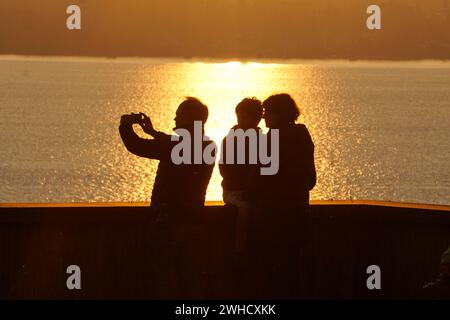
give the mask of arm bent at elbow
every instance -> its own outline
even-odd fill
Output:
[[[160,159],[163,151],[163,147],[158,138],[152,140],[139,137],[133,130],[132,124],[126,123],[120,123],[119,129],[120,135],[125,146],[127,150],[135,155],[142,157],[154,159]]]

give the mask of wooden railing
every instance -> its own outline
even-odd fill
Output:
[[[137,299],[198,298],[214,299],[241,298],[239,291],[232,285],[234,276],[232,267],[235,211],[218,203],[209,203],[200,218],[171,226],[171,232],[184,244],[177,261],[183,268],[162,270],[156,266],[176,249],[158,242],[161,227],[153,222],[154,213],[147,203],[95,203],[81,204],[68,203],[64,204],[0,204],[0,299]],[[415,298],[420,296],[422,284],[434,279],[438,273],[440,256],[450,244],[450,207],[364,201],[330,201],[326,202],[312,202],[312,249],[310,257],[314,272],[307,275],[313,285],[309,297],[339,299]],[[366,267],[377,264],[381,269],[382,290],[368,290],[366,286]],[[81,267],[82,290],[68,290],[66,286],[67,275],[66,268],[70,265],[77,265]]]

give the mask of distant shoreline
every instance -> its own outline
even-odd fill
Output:
[[[112,61],[127,62],[139,62],[166,63],[220,63],[233,62],[245,64],[257,63],[266,64],[283,64],[287,65],[294,64],[346,64],[350,63],[359,64],[384,64],[388,63],[399,64],[423,64],[440,66],[450,64],[450,59],[362,59],[309,59],[297,58],[287,59],[243,58],[229,58],[197,57],[188,58],[178,57],[136,56],[92,56],[52,55],[33,55],[11,54],[0,54],[0,61],[23,60],[48,61],[51,60],[70,62],[76,60],[86,62],[108,62]]]

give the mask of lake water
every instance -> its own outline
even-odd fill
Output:
[[[432,62],[342,62],[297,61],[280,63],[198,62],[144,59],[45,58],[4,56],[0,58],[0,202],[101,201],[144,201],[149,199],[158,161],[139,158],[128,153],[122,144],[118,131],[119,118],[123,113],[144,111],[152,117],[157,129],[171,132],[175,109],[185,96],[197,96],[210,107],[210,117],[206,127],[207,134],[218,142],[235,122],[234,107],[244,97],[254,96],[263,99],[276,92],[288,92],[297,100],[303,111],[300,121],[308,126],[316,146],[316,164],[318,172],[318,183],[312,194],[312,199],[365,199],[450,204],[450,63]],[[216,167],[208,189],[207,200],[221,200],[220,176]]]

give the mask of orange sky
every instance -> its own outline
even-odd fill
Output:
[[[355,0],[199,0],[66,0],[0,0],[0,54],[87,55],[116,56],[165,56],[188,57],[263,58],[368,58],[381,59],[450,58],[450,0],[379,0],[375,1]],[[82,11],[82,31],[68,31],[65,26],[66,7],[71,4],[80,4]],[[366,9],[369,4],[379,4],[382,9],[382,31],[370,31],[365,28]]]

